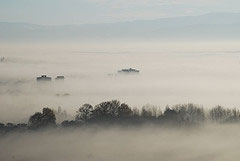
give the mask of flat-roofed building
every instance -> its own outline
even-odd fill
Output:
[[[51,81],[53,79],[50,77],[45,76],[47,75],[42,75],[41,77],[37,77],[37,81]]]

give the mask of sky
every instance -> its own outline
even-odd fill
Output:
[[[46,25],[60,25],[75,24],[98,23],[104,23],[135,20],[148,19],[153,19],[169,17],[186,16],[190,16],[199,15],[212,12],[240,12],[240,0],[0,0],[0,21],[9,22],[22,22]]]

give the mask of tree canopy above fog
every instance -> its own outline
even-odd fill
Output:
[[[240,111],[236,109],[226,109],[221,106],[217,106],[209,110],[204,110],[202,106],[197,105],[193,104],[180,104],[172,106],[173,107],[166,106],[164,110],[156,106],[146,105],[141,108],[132,108],[128,105],[117,100],[111,100],[113,101],[102,102],[94,106],[90,104],[83,104],[76,112],[75,120],[66,120],[59,124],[56,123],[56,118],[58,115],[65,116],[67,111],[64,111],[60,108],[56,111],[49,108],[43,108],[42,112],[37,112],[31,116],[30,116],[28,124],[24,123],[15,124],[11,123],[4,124],[0,122],[0,132],[3,133],[19,130],[22,131],[29,130],[33,130],[45,128],[53,128],[76,127],[80,127],[90,125],[100,125],[109,126],[113,125],[130,126],[137,126],[145,124],[154,124],[160,126],[172,126],[176,127],[183,126],[198,126],[203,124],[207,122],[218,123],[222,124],[225,123],[240,123]]]

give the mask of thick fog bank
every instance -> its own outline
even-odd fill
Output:
[[[208,125],[203,127],[186,129],[182,128],[161,128],[152,126],[148,126],[140,128],[102,128],[70,129],[59,129],[35,132],[17,133],[12,133],[0,138],[0,160],[7,161],[81,161],[158,161],[184,161],[188,160],[195,161],[238,161],[240,156],[239,151],[240,142],[238,141],[239,137],[240,129],[238,125]]]
[[[60,106],[64,109],[71,115],[75,115],[76,110],[84,103],[89,103],[94,105],[100,102],[116,99],[127,103],[132,107],[140,108],[147,103],[164,108],[167,104],[172,105],[180,103],[193,103],[202,105],[207,108],[220,104],[226,107],[230,108],[234,107],[238,108],[240,104],[239,95],[240,97],[240,75],[239,42],[196,42],[192,43],[186,42],[125,42],[79,43],[74,43],[56,44],[50,43],[36,44],[32,43],[24,44],[0,44],[0,57],[5,57],[4,62],[0,63],[0,122],[26,122],[29,116],[45,107],[56,109]],[[140,70],[139,75],[120,75],[116,72],[124,68],[134,68]],[[45,73],[53,79],[51,83],[40,84],[36,82],[35,78]],[[62,82],[57,82],[54,80],[57,75],[64,75],[66,79]]]

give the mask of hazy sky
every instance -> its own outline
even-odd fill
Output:
[[[0,21],[15,22],[25,22],[39,24],[77,24],[88,23],[111,22],[140,19],[152,19],[166,17],[189,15],[197,15],[212,12],[240,12],[240,0],[0,0]]]

